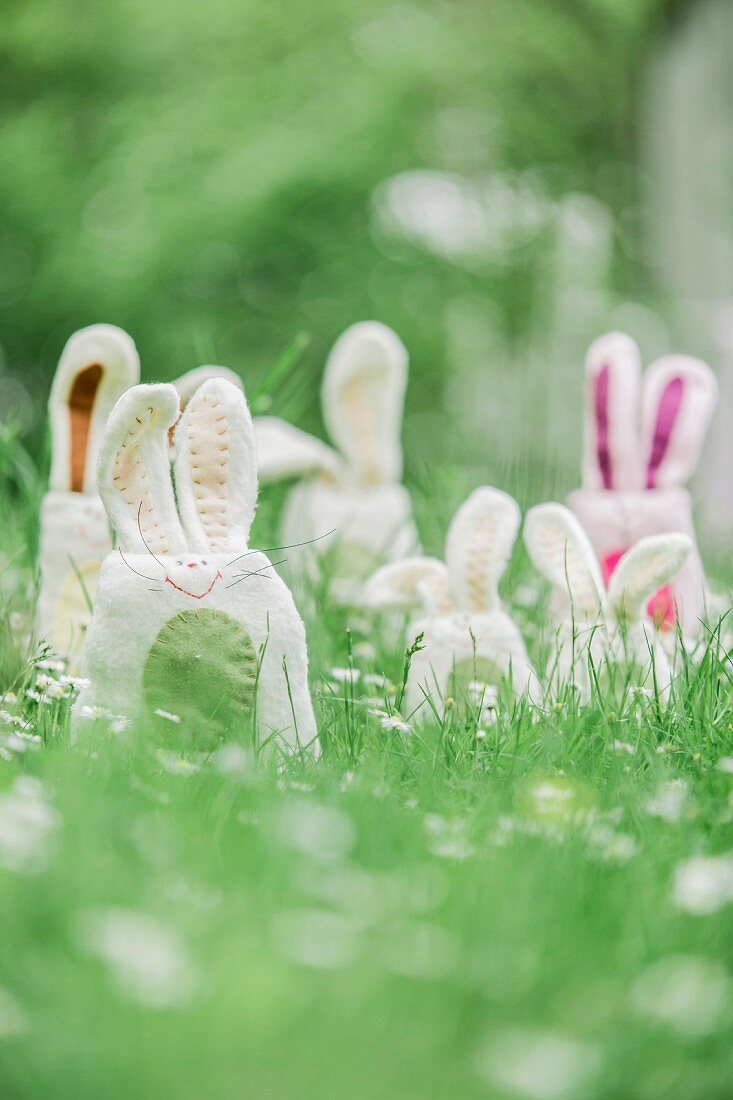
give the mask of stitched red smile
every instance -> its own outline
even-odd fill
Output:
[[[208,588],[203,593],[194,593],[179,585],[170,578],[170,576],[166,576],[165,583],[170,584],[175,590],[195,599],[199,600],[204,598],[211,592],[218,580],[223,579],[220,570],[216,574]]]

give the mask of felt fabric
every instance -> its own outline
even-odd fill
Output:
[[[322,389],[324,421],[339,452],[272,416],[254,422],[261,473],[265,481],[297,476],[306,479],[292,491],[285,505],[281,541],[286,545],[317,540],[292,563],[296,569],[315,575],[318,555],[326,554],[332,594],[343,603],[359,603],[363,579],[383,561],[395,560],[412,552],[419,546],[408,494],[399,483],[402,471],[400,436],[407,376],[407,352],[395,333],[377,322],[364,322],[351,326],[337,341],[326,363]]]
[[[413,655],[405,696],[407,713],[421,720],[429,720],[433,713],[425,697],[431,697],[439,712],[450,690],[462,690],[473,680],[493,687],[505,680],[516,694],[526,693],[534,703],[540,703],[542,692],[518,627],[505,612],[496,611],[489,613],[479,613],[468,616],[455,613],[412,621],[407,632],[408,644],[423,632],[423,648]],[[455,670],[459,670],[458,685],[455,681]],[[482,681],[482,676],[493,675],[492,679]]]
[[[644,615],[645,603],[656,589],[670,583],[680,571],[692,549],[692,540],[685,535],[668,533],[639,540],[620,563],[606,595],[593,547],[578,519],[564,505],[549,503],[530,508],[525,521],[524,538],[530,558],[537,569],[552,585],[561,598],[562,616],[547,670],[553,691],[571,682],[586,700],[599,673],[611,684],[613,667],[630,669],[635,687],[654,687],[664,697],[669,690],[673,669],[661,637]]]
[[[666,356],[652,364],[642,376],[639,349],[632,339],[621,333],[610,333],[595,341],[586,355],[586,407],[582,489],[569,496],[568,502],[587,531],[605,574],[610,575],[615,564],[639,538],[667,532],[686,533],[696,544],[669,592],[651,597],[650,611],[657,616],[661,605],[676,607],[684,634],[692,636],[699,632],[706,601],[705,578],[696,543],[690,498],[683,486],[697,466],[705,434],[717,400],[717,383],[711,369],[702,361],[683,355]]]
[[[343,603],[361,604],[364,580],[384,561],[398,560],[415,552],[420,544],[412,513],[408,491],[401,485],[386,485],[367,490],[360,490],[329,484],[319,480],[300,483],[292,489],[284,508],[281,529],[283,547],[293,547],[287,551],[290,567],[296,572],[305,572],[317,578],[319,570],[318,559],[326,554],[331,593]]]
[[[123,330],[111,325],[97,324],[78,331],[71,336],[63,350],[55,375],[49,400],[49,414],[52,438],[52,457],[50,488],[55,491],[80,491],[93,492],[96,488],[96,463],[108,416],[121,393],[138,382],[140,371],[139,357],[133,341]]]
[[[420,611],[408,629],[408,644],[423,632],[423,648],[413,655],[406,688],[407,707],[421,718],[428,718],[432,712],[425,699],[428,695],[439,709],[450,690],[456,690],[457,672],[476,671],[469,679],[491,676],[490,687],[507,680],[516,693],[527,692],[532,700],[539,703],[542,694],[519,629],[500,604],[498,583],[508,563],[520,521],[518,505],[506,493],[484,486],[473,492],[453,517],[447,536],[445,564],[433,558],[414,557],[380,567],[368,581],[363,594],[367,606]]]
[[[68,659],[70,673],[79,671],[84,638],[91,616],[89,602],[94,600],[101,562],[112,547],[108,518],[101,502],[95,494],[48,492],[42,501],[40,529],[40,564],[41,581],[38,610],[38,636],[49,643],[56,653]]]
[[[59,656],[68,658],[70,671],[77,672],[86,628],[90,617],[89,602],[94,597],[100,563],[112,545],[107,516],[96,492],[96,461],[108,415],[119,395],[139,380],[139,358],[132,339],[121,329],[105,324],[91,326],[75,333],[65,345],[54,377],[48,407],[51,430],[52,459],[50,489],[42,504],[40,518],[40,586],[37,621],[39,639],[50,644]]]
[[[90,683],[80,694],[74,710],[74,727],[77,731],[92,707],[123,715],[171,721],[192,744],[201,747],[222,736],[243,737],[255,732],[261,746],[280,747],[310,746],[317,751],[315,719],[308,688],[305,631],[289,591],[264,554],[248,548],[249,529],[257,501],[257,474],[252,423],[242,391],[219,377],[205,382],[189,401],[180,422],[177,391],[170,385],[140,386],[122,397],[111,415],[99,462],[99,487],[117,531],[121,548],[108,556],[102,568],[94,616],[85,645],[84,672]],[[177,506],[168,461],[168,430],[175,423]]]
[[[617,561],[641,538],[657,534],[674,533],[684,534],[693,540],[693,546],[685,563],[671,584],[670,589],[684,635],[690,637],[698,633],[706,608],[706,586],[704,572],[697,545],[690,494],[683,488],[648,491],[609,491],[577,490],[569,495],[568,504],[581,523],[600,562],[608,562],[615,557]]]
[[[270,738],[280,747],[312,744],[316,737],[315,719],[308,689],[305,630],[289,591],[264,554],[254,551],[234,563],[232,553],[211,555],[203,561],[196,555],[154,558],[149,554],[123,556],[116,550],[107,557],[102,568],[93,621],[88,631],[83,672],[91,684],[80,693],[74,712],[75,730],[83,724],[84,707],[100,707],[122,716],[154,718],[154,704],[169,700],[171,712],[188,724],[208,713],[211,697],[208,691],[199,699],[194,688],[202,683],[226,684],[227,732],[246,737],[250,726],[241,722],[252,650],[259,662],[256,700],[252,719],[261,743]],[[184,653],[190,657],[191,688],[180,693],[175,707],[176,691],[161,688],[162,665],[155,679],[151,671],[156,658],[160,667],[161,634],[182,613],[189,616],[185,640],[177,641],[179,663]],[[240,626],[249,642],[232,641],[224,629],[218,635],[209,627],[213,611]],[[199,724],[191,734],[199,733],[202,743],[220,728],[216,719],[209,728]],[[175,684],[186,678],[185,667],[171,658],[176,667]],[[238,675],[231,670],[239,663]]]

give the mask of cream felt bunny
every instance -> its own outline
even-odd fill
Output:
[[[99,488],[120,547],[103,563],[93,619],[85,648],[84,673],[90,683],[79,695],[74,714],[75,727],[99,707],[116,714],[147,718],[181,734],[197,746],[206,747],[227,734],[245,739],[254,731],[260,745],[316,746],[316,726],[308,688],[305,632],[290,593],[263,552],[248,549],[248,538],[256,506],[258,480],[252,420],[242,391],[226,380],[211,379],[195,390],[180,418],[179,395],[172,384],[138,385],[119,400],[110,417],[98,467]],[[169,462],[168,431],[175,424],[175,496]]]
[[[112,546],[107,516],[96,487],[96,464],[107,418],[120,394],[139,381],[140,361],[133,341],[121,328],[99,323],[76,332],[64,346],[49,398],[52,450],[50,486],[42,502],[40,521],[40,586],[38,610],[38,635],[60,655],[68,659],[70,671],[77,671],[101,562]]]
[[[696,467],[705,433],[717,399],[717,382],[708,365],[685,355],[670,355],[654,362],[641,378],[639,347],[623,333],[611,333],[597,340],[589,349],[586,362],[587,394],[583,472],[583,488],[571,494],[568,503],[583,525],[597,554],[606,584],[625,551],[646,536],[678,531],[690,537],[693,543],[687,561],[672,585],[654,594],[651,609],[655,619],[668,629],[673,625],[676,611],[685,635],[694,636],[706,608],[705,578],[695,538],[691,500],[685,484]]]
[[[415,557],[383,566],[366,582],[365,601],[372,607],[414,610],[418,613],[407,630],[411,643],[422,632],[424,648],[413,655],[406,691],[407,707],[427,718],[432,709],[424,701],[431,696],[439,710],[446,696],[458,697],[474,681],[494,688],[507,679],[517,693],[526,692],[537,703],[542,694],[518,627],[503,608],[498,591],[499,582],[508,562],[520,523],[518,504],[507,494],[488,486],[476,489],[456,512],[450,525],[446,543],[445,563],[430,557]]]
[[[353,325],[338,339],[329,356],[323,377],[322,398],[325,425],[339,452],[274,416],[254,419],[261,478],[265,481],[297,477],[302,479],[288,497],[283,515],[282,542],[287,545],[311,542],[309,563],[313,566],[316,555],[327,555],[327,568],[332,594],[344,602],[358,602],[363,580],[382,562],[401,558],[419,548],[408,492],[400,483],[402,464],[400,433],[407,376],[407,352],[395,332],[377,322],[364,322]]]
[[[583,699],[589,699],[594,676],[607,683],[614,680],[613,669],[620,671],[619,683],[666,695],[672,678],[668,647],[647,612],[647,602],[652,594],[675,579],[694,546],[690,536],[673,532],[641,539],[623,556],[611,578],[607,594],[593,547],[575,515],[560,503],[545,503],[529,510],[524,523],[524,541],[535,566],[563,597],[567,612],[557,632],[555,653],[550,657],[549,677],[555,690],[568,682],[575,685]]]

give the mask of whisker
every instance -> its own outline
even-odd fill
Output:
[[[143,502],[141,501],[138,509],[137,518],[137,522],[139,533],[145,547],[153,558],[157,561],[165,573],[165,568],[163,564],[151,550],[145,537],[142,530],[141,519],[141,513]]]
[[[279,546],[265,549],[258,549],[250,550],[240,555],[227,564],[224,568],[228,569],[238,561],[253,554],[260,553],[266,554],[283,550],[303,547],[317,542],[328,537],[337,532],[337,528],[333,528],[328,532],[305,541],[283,546]]]
[[[156,582],[156,578],[151,578],[146,575],[141,573],[133,567],[130,564],[126,559],[121,549],[118,547],[118,552],[124,564],[134,573],[142,578],[154,583]]]
[[[234,581],[226,586],[228,590],[242,581],[251,577],[260,577],[263,579],[273,579],[265,575],[265,570],[273,568],[278,565],[283,564],[288,560],[286,559],[281,559],[281,560],[262,567],[259,570],[246,572],[238,575]]]

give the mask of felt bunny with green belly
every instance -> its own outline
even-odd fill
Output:
[[[686,636],[698,633],[706,602],[705,578],[695,539],[691,499],[685,485],[696,466],[717,395],[716,378],[705,362],[680,354],[657,359],[642,376],[638,346],[623,333],[611,333],[598,339],[590,348],[586,360],[587,397],[582,488],[572,493],[567,501],[587,533],[600,562],[604,580],[607,584],[624,554],[643,537],[671,532],[686,534],[693,542],[687,561],[671,585],[650,594],[650,612],[663,629],[671,630],[677,617]]]
[[[409,495],[400,481],[402,470],[400,433],[407,376],[407,352],[395,332],[378,322],[361,322],[345,331],[332,349],[325,368],[322,390],[323,413],[326,426],[339,452],[277,417],[259,417],[254,422],[262,481],[301,478],[286,502],[282,525],[282,544],[309,543],[311,575],[318,555],[325,559],[331,593],[341,602],[359,602],[363,580],[382,562],[401,558],[419,548]]]
[[[50,643],[55,652],[68,660],[69,671],[77,672],[102,560],[112,547],[108,519],[96,486],[96,463],[108,416],[120,394],[139,381],[140,365],[135,345],[126,332],[112,325],[96,324],[76,332],[65,345],[54,378],[49,401],[52,450],[50,485],[42,503],[40,521],[40,587],[38,609],[38,629],[40,640]]]
[[[623,691],[640,689],[663,697],[668,693],[673,671],[670,654],[675,652],[675,635],[669,635],[666,642],[648,612],[646,603],[654,593],[675,580],[694,546],[689,536],[677,532],[641,538],[622,558],[612,576],[607,594],[593,547],[575,515],[560,503],[546,503],[530,509],[525,518],[524,541],[535,568],[555,587],[566,609],[557,630],[547,672],[554,692],[566,684],[574,684],[583,700],[589,699],[594,682],[609,687],[616,685]]]
[[[423,633],[423,647],[412,656],[405,698],[410,712],[419,709],[423,718],[432,713],[425,698],[432,698],[438,710],[446,696],[460,697],[474,683],[481,684],[481,690],[497,688],[502,681],[510,682],[516,693],[526,692],[537,702],[542,694],[518,627],[503,607],[498,592],[499,581],[505,570],[521,520],[517,503],[507,494],[488,486],[475,490],[455,514],[448,531],[445,562],[430,557],[415,557],[383,566],[370,577],[365,590],[365,600],[371,607],[411,610],[418,612],[407,629],[410,642]]]
[[[179,420],[179,396],[172,385],[137,386],[122,397],[111,414],[99,462],[98,484],[120,547],[105,559],[85,651],[84,673],[90,682],[77,699],[74,717],[76,727],[99,708],[121,715],[145,717],[177,731],[195,745],[207,749],[221,737],[256,738],[259,745],[316,746],[315,720],[308,688],[305,631],[289,591],[264,553],[247,547],[259,489],[252,422],[243,393],[228,381],[212,378],[196,390]],[[175,496],[171,477],[168,434],[175,424]]]

